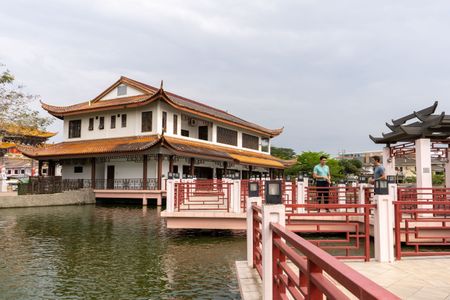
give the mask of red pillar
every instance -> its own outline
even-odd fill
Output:
[[[157,173],[157,189],[160,190],[161,190],[162,186],[162,168],[163,156],[162,154],[158,154],[158,158]]]
[[[147,188],[147,178],[148,160],[148,155],[143,155],[143,182],[142,186],[143,190],[146,190]]]

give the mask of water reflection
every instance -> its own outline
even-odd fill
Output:
[[[245,235],[229,232],[173,230],[167,230],[163,221],[159,216],[160,211],[154,208],[90,206],[14,209],[0,210],[0,299],[54,299],[69,298],[73,299],[100,298],[131,299],[237,299],[239,295],[234,269],[234,260],[245,259]]]

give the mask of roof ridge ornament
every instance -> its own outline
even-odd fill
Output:
[[[163,90],[163,80],[161,80],[160,87],[161,90]]]

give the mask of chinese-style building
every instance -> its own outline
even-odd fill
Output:
[[[270,139],[282,133],[282,129],[269,129],[244,120],[226,112],[166,91],[161,87],[157,88],[125,77],[121,78],[92,100],[68,106],[57,106],[43,103],[42,107],[52,115],[64,121],[64,142],[37,147],[20,147],[21,151],[27,156],[49,165],[49,175],[54,175],[55,164],[62,165],[62,179],[76,179],[89,180],[94,188],[119,189],[125,182],[140,186],[144,189],[164,190],[164,179],[171,173],[179,174],[180,177],[194,176],[199,179],[208,179],[219,178],[232,174],[244,179],[252,176],[265,177],[274,176],[288,166],[291,162],[281,160],[270,155]]]
[[[0,173],[2,178],[21,178],[35,175],[34,172],[35,166],[34,161],[22,155],[18,148],[18,145],[26,145],[35,147],[44,143],[51,137],[52,137],[56,134],[28,127],[15,125],[10,123],[0,123]]]

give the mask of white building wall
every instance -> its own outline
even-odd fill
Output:
[[[192,126],[188,124],[188,120],[183,120],[183,115],[189,115],[175,109],[161,100],[143,107],[92,113],[81,115],[64,117],[64,137],[65,141],[75,141],[97,139],[114,138],[147,135],[162,134],[162,116],[163,112],[167,112],[167,128],[165,135],[192,140],[198,141],[198,126]],[[244,148],[245,150],[261,152],[261,140],[264,136],[237,127],[192,115],[192,117],[203,119],[212,123],[208,131],[208,141],[201,141],[233,148],[242,148],[242,134],[245,133],[259,137],[259,149],[256,150]],[[217,143],[217,126],[228,128],[238,132],[238,146]],[[69,121],[82,119],[81,132],[81,138],[68,138]],[[152,132],[142,132],[142,112],[152,111]],[[178,131],[176,136],[173,131],[174,128],[173,123],[174,114],[178,116]],[[123,114],[127,114],[127,126],[122,129],[121,122]],[[189,138],[181,137],[181,129],[185,129],[189,130]],[[100,131],[99,127],[100,117],[105,117],[104,129]],[[116,115],[116,127],[111,129],[111,116]],[[94,129],[89,132],[89,119],[94,117]]]
[[[81,164],[74,165],[64,164],[61,170],[61,174],[63,179],[91,179],[91,166],[90,164],[80,165]],[[81,173],[75,173],[74,171],[74,167],[76,166],[82,166],[83,168],[83,172]]]
[[[127,86],[127,93],[128,94],[119,96],[117,93],[117,88],[115,88],[101,99],[100,101],[113,99],[118,98],[128,97],[133,96],[145,94],[143,92],[139,90],[129,86]]]
[[[64,117],[64,136],[65,142],[96,139],[113,138],[157,134],[156,126],[157,124],[156,111],[157,103],[152,103],[143,107],[121,110],[117,110],[91,113],[82,115]],[[81,130],[81,138],[69,138],[69,121],[74,120],[78,120],[82,119]],[[152,111],[152,132],[142,132],[142,112],[146,111]],[[100,117],[105,117],[104,130],[99,129]],[[122,127],[122,115],[127,113],[127,122],[126,127]],[[111,128],[111,116],[116,115],[116,128]],[[94,128],[91,132],[89,129],[89,119],[94,117]]]

